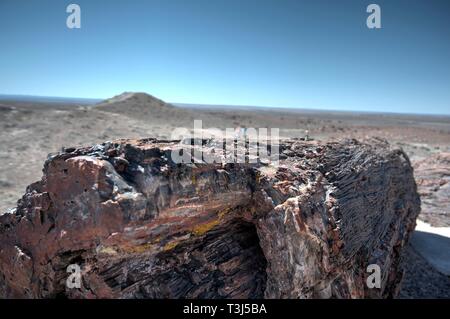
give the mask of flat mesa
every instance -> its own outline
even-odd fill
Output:
[[[186,314],[208,314],[212,317],[214,316],[217,310],[218,306],[214,306],[202,305],[201,306],[195,305],[193,303],[189,303],[191,304],[184,306],[183,313]]]

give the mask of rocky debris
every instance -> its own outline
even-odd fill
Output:
[[[44,166],[42,179],[29,187],[15,210],[0,216],[0,296],[24,298],[290,298],[388,298],[397,295],[402,276],[399,256],[409,237],[420,209],[420,203],[408,158],[401,150],[391,149],[387,143],[379,140],[363,143],[352,140],[325,144],[291,140],[280,143],[280,165],[261,162],[253,163],[197,163],[175,164],[172,159],[172,151],[180,147],[177,141],[146,140],[121,140],[83,148],[66,148],[64,152],[49,157]],[[369,289],[366,284],[368,264],[378,264],[381,269],[381,288]],[[79,264],[81,271],[81,288],[67,288],[68,265]],[[219,154],[221,149],[206,143]]]
[[[422,211],[419,217],[426,222],[436,227],[450,227],[450,153],[441,152],[430,156],[420,161],[414,163],[414,173],[422,204]]]
[[[16,109],[12,106],[7,105],[3,104],[0,104],[0,114],[3,113],[14,111]]]
[[[405,270],[405,273],[400,292],[397,298],[406,299],[422,299],[426,298],[441,299],[450,299],[450,278],[439,272],[418,253],[410,243],[404,250],[402,264]]]

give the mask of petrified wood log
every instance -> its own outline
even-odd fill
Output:
[[[0,215],[0,297],[40,298],[64,297],[75,298],[345,298],[392,297],[397,293],[402,274],[399,264],[401,251],[407,241],[420,209],[420,203],[408,158],[402,151],[391,149],[386,143],[375,140],[369,144],[355,141],[321,144],[316,142],[286,141],[280,145],[280,166],[268,164],[175,164],[171,159],[171,150],[177,147],[177,142],[146,140],[121,140],[91,147],[72,149],[50,157],[45,164],[42,180],[29,186],[15,211]],[[366,284],[368,264],[378,264],[381,269],[381,288],[369,289]],[[78,264],[81,269],[81,288],[68,288],[66,284],[69,264]]]

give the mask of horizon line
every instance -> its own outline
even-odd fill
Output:
[[[305,107],[296,107],[274,106],[265,105],[233,104],[221,104],[197,103],[175,102],[169,102],[162,100],[166,103],[175,105],[194,106],[226,107],[237,108],[259,108],[270,109],[293,110],[299,110],[323,112],[359,113],[372,114],[408,115],[440,116],[450,117],[450,113],[413,113],[403,112],[383,111],[361,110],[336,109]],[[82,97],[66,96],[33,95],[27,94],[10,94],[0,93],[0,101],[2,97],[18,97],[39,98],[76,100],[97,101],[95,104],[126,92],[124,92],[105,98]],[[161,99],[158,97],[146,92],[131,91],[127,93],[143,93]],[[32,101],[30,98],[28,101]]]

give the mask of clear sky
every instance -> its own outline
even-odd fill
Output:
[[[36,1],[0,0],[0,94],[15,94],[99,98],[107,98],[125,91],[144,91],[170,102],[267,106],[418,113],[450,113],[450,0],[394,0],[384,1],[342,0],[316,1],[260,0],[164,0],[154,1],[132,0],[125,1],[105,0],[44,0]],[[374,2],[381,6],[382,29],[372,31],[366,27],[366,6]],[[66,5],[77,2],[81,8],[81,29],[67,29],[66,24]]]

